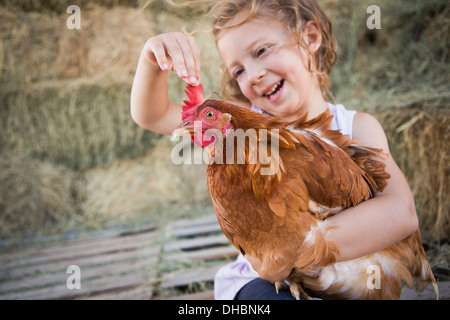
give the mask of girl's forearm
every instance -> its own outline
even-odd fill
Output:
[[[404,239],[416,230],[418,226],[417,217],[413,201],[408,197],[395,197],[385,194],[367,201],[327,219],[327,227],[331,227],[330,231],[327,233],[326,238],[338,245],[341,254],[336,257],[338,261],[344,261],[358,258],[388,247]]]
[[[167,71],[163,71],[157,66],[151,63],[146,55],[149,53],[143,50],[140,57],[132,87],[130,103],[130,110],[133,120],[139,125],[149,130],[158,131],[157,124],[160,119],[166,115],[169,107],[167,80]]]

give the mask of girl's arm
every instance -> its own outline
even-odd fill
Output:
[[[200,56],[198,48],[193,37],[177,32],[160,35],[150,38],[145,45],[141,53],[131,91],[130,111],[133,119],[137,124],[146,129],[164,134],[170,135],[181,121],[181,108],[179,105],[169,102],[168,97],[167,75],[170,70],[174,71],[188,83],[195,85],[200,82]]]
[[[404,239],[418,229],[418,220],[412,194],[405,177],[390,154],[387,140],[384,131],[379,123],[373,116],[363,113],[357,113],[354,120],[353,131],[353,139],[372,147],[381,148],[388,155],[386,159],[381,159],[386,165],[386,171],[392,176],[387,180],[388,184],[382,193],[377,194],[375,198],[371,199],[327,219],[328,225],[338,227],[328,232],[327,239],[336,243],[340,249],[340,256],[337,257],[338,261],[343,261],[358,258],[390,246]]]

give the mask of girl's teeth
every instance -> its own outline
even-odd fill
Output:
[[[269,90],[271,91],[269,91],[265,94],[264,95],[270,98],[270,96],[274,94],[278,87],[280,86],[281,82],[281,81],[277,83]]]
[[[278,83],[276,84],[272,87],[270,91],[267,95],[271,95],[276,89],[278,85]]]

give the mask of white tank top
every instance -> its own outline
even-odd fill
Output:
[[[251,265],[245,257],[239,254],[237,260],[227,264],[219,269],[215,277],[214,286],[214,294],[216,300],[232,300],[243,286],[252,280],[260,276],[252,269]],[[328,103],[330,114],[334,116],[331,126],[332,130],[340,130],[342,134],[347,135],[352,139],[352,131],[353,121],[356,111],[346,110],[344,106],[340,104],[335,105]],[[253,105],[252,105],[250,110],[269,115],[270,114]]]

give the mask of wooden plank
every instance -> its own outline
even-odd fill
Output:
[[[52,243],[38,246],[39,247],[28,248],[12,252],[0,254],[0,261],[3,261],[2,265],[12,260],[16,260],[28,256],[34,256],[61,249],[70,251],[74,250],[74,247],[86,245],[90,246],[95,245],[101,246],[113,239],[122,238],[132,235],[137,235],[156,231],[158,224],[154,222],[146,223],[138,229],[126,231],[103,231],[101,236],[99,235],[88,238],[68,240],[64,240],[56,243]],[[103,234],[106,232],[106,235]]]
[[[142,288],[134,288],[131,290],[126,290],[117,292],[113,292],[95,295],[91,295],[86,297],[79,298],[85,300],[151,300],[153,296],[153,289],[149,287],[144,287]]]
[[[171,237],[179,237],[177,238],[186,237],[193,237],[201,235],[209,234],[214,233],[221,233],[222,231],[219,224],[215,223],[216,224],[211,224],[189,227],[188,227],[181,229],[170,229],[169,227],[168,236]]]
[[[199,218],[193,219],[185,219],[179,220],[170,224],[169,227],[173,229],[181,228],[182,229],[189,227],[194,227],[211,224],[218,224],[217,216],[214,214],[210,215],[207,215]]]
[[[121,276],[107,277],[93,280],[82,284],[80,290],[75,289],[70,291],[67,287],[66,283],[51,287],[4,295],[0,295],[0,300],[40,300],[63,299],[73,299],[77,297],[112,290],[117,290],[134,287],[145,284],[147,280],[147,276],[139,273],[129,274]]]
[[[135,235],[131,235],[122,237],[108,238],[92,242],[87,242],[80,245],[76,244],[69,246],[69,245],[61,247],[57,246],[50,248],[43,248],[35,252],[29,256],[20,256],[19,259],[25,263],[34,263],[33,259],[37,257],[54,257],[55,259],[61,257],[65,258],[71,255],[78,256],[82,253],[86,256],[85,252],[91,253],[92,252],[96,253],[109,252],[115,250],[120,250],[122,246],[126,249],[132,248],[131,244],[135,243],[137,247],[142,245],[149,244],[145,241],[153,241],[158,237],[159,233],[157,231]],[[28,258],[33,261],[29,262],[25,260]]]
[[[214,300],[214,292],[213,290],[209,290],[207,291],[206,291],[190,294],[181,295],[170,297],[166,300]]]
[[[117,275],[118,274],[133,271],[138,271],[147,267],[147,269],[156,264],[157,258],[153,257],[138,261],[132,261],[121,263],[109,264],[91,268],[85,268],[80,265],[81,275],[81,284],[89,282],[89,279],[100,277]],[[52,285],[61,284],[61,283],[65,284],[69,276],[71,276],[64,271],[52,274],[41,275],[36,277],[0,283],[0,294],[6,294],[11,291],[15,291],[47,286]]]
[[[234,246],[221,246],[223,247],[206,248],[208,249],[197,250],[190,252],[183,252],[183,253],[167,255],[163,256],[163,261],[182,260],[188,260],[195,261],[202,260],[207,261],[211,260],[228,259],[237,256],[239,252],[237,250]]]
[[[188,271],[165,274],[162,279],[160,287],[163,289],[167,289],[171,288],[188,286],[193,283],[199,283],[209,281],[213,281],[215,276],[215,275],[221,266],[213,266],[215,267],[204,268],[193,270],[188,270]]]
[[[62,248],[57,248],[53,250],[44,250],[36,253],[32,256],[19,257],[18,259],[2,265],[0,269],[16,268],[21,267],[25,267],[34,264],[46,263],[47,262],[59,260],[70,259],[76,257],[83,257],[101,254],[104,253],[128,250],[143,246],[147,246],[158,238],[159,234],[156,232],[117,238],[115,239],[109,239],[99,243],[85,244],[82,246],[78,246]]]
[[[173,241],[168,243],[164,244],[163,251],[166,253],[177,250],[191,250],[195,249],[208,247],[215,246],[225,245],[230,243],[224,234],[219,235],[203,237],[198,237],[190,239],[185,239]]]
[[[45,273],[53,272],[65,269],[70,265],[77,265],[81,267],[85,266],[103,264],[117,262],[130,259],[137,259],[158,254],[161,249],[157,246],[153,246],[151,247],[144,247],[133,250],[122,252],[118,252],[93,256],[68,258],[67,260],[53,261],[21,268],[12,268],[4,271],[0,271],[0,280],[19,278],[17,277],[27,277],[34,276]],[[8,281],[14,281],[13,279]]]

